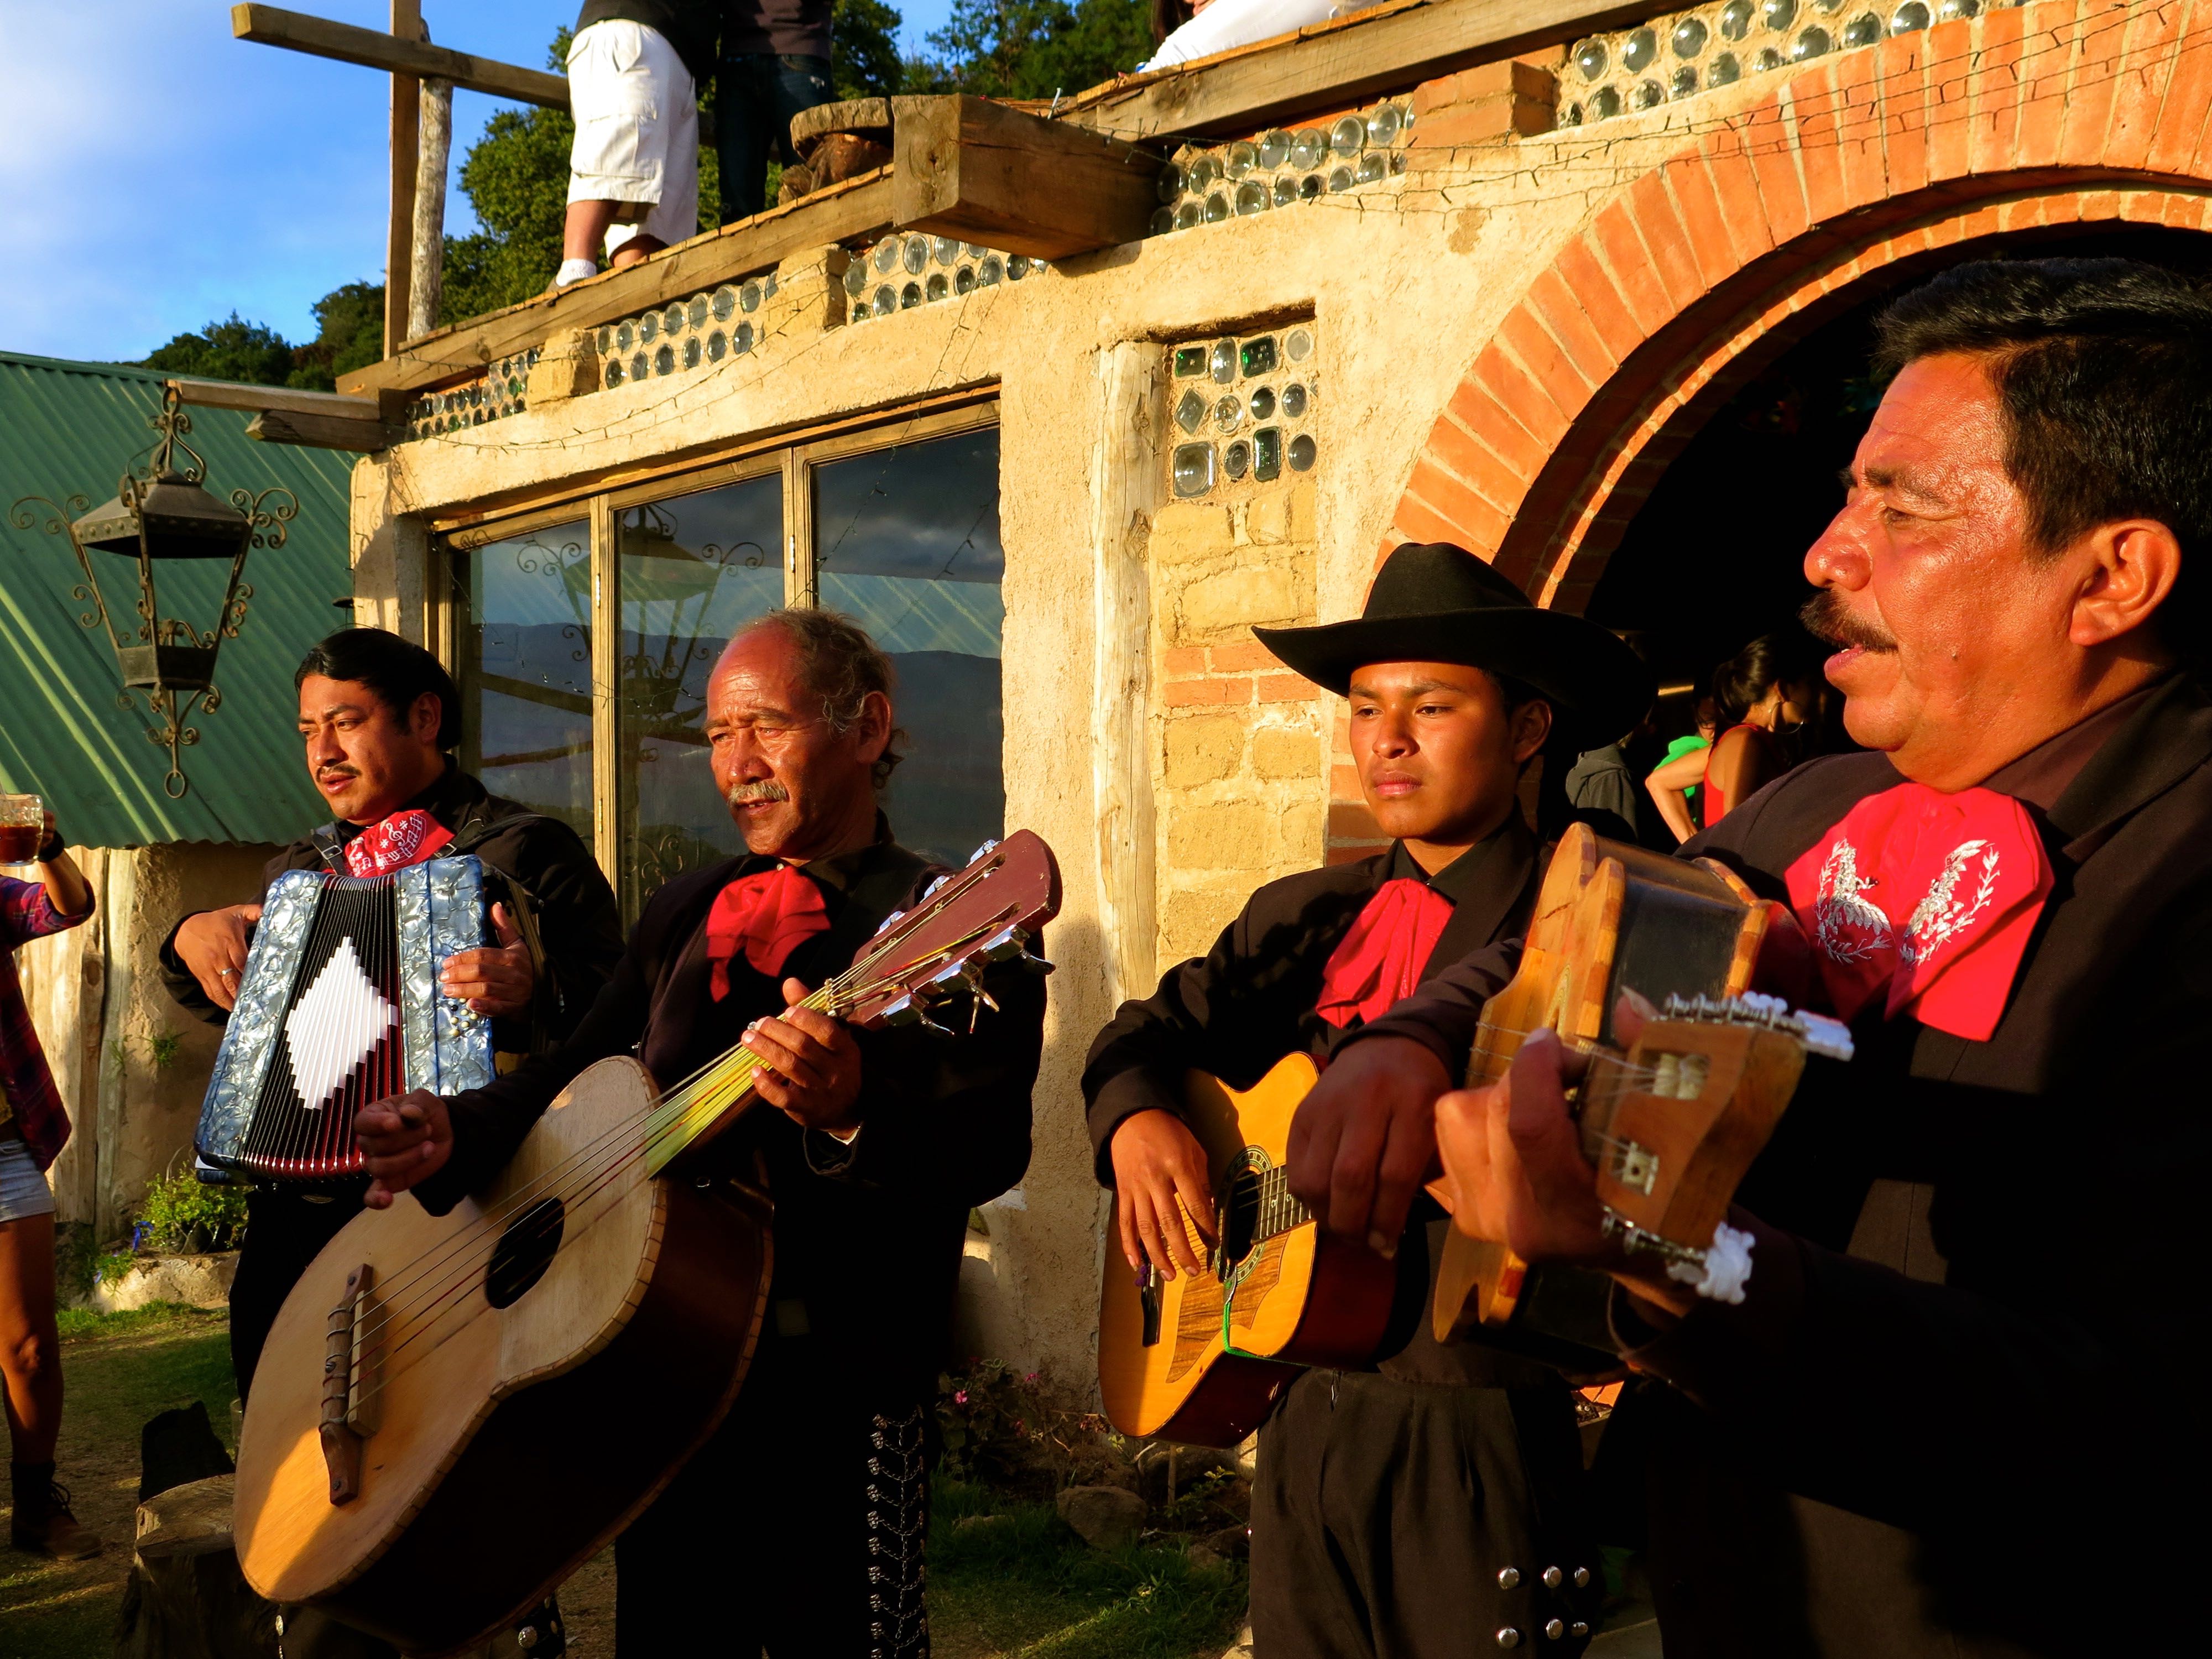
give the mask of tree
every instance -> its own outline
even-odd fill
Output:
[[[892,95],[905,89],[906,68],[896,39],[903,20],[901,13],[883,0],[836,0],[833,7],[832,82],[838,100]]]
[[[211,322],[198,333],[181,333],[150,354],[141,366],[187,377],[267,385],[283,385],[294,367],[293,349],[279,334],[264,325],[245,321],[234,309],[228,319]]]
[[[383,319],[384,285],[357,281],[344,285],[316,301],[313,308],[319,328],[316,339],[292,349],[293,365],[283,383],[296,389],[334,391],[337,377],[380,360],[384,354]]]
[[[933,55],[908,66],[908,89],[1030,100],[1050,100],[1109,80],[1149,58],[1154,48],[1149,0],[956,0],[946,26],[926,37]]]

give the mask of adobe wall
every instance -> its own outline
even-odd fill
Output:
[[[1966,117],[1930,64],[1980,63],[1984,40],[2055,39],[2111,22],[2172,58],[2179,9],[2064,4],[1996,13],[1912,37],[1570,131],[1536,133],[1528,66],[1498,65],[1425,88],[1407,170],[1341,195],[1150,238],[969,294],[848,325],[839,252],[787,261],[755,349],[707,368],[548,401],[489,423],[401,445],[360,465],[355,489],[359,614],[420,635],[428,520],[482,502],[581,487],[595,476],[965,387],[997,387],[1002,432],[1006,821],[1042,833],[1059,852],[1066,881],[1032,1167],[1019,1192],[987,1211],[993,1237],[968,1262],[971,1328],[1007,1360],[1088,1378],[1103,1233],[1076,1083],[1085,1048],[1120,995],[1145,991],[1159,964],[1200,950],[1256,884],[1358,848],[1367,832],[1344,758],[1340,704],[1281,674],[1246,632],[1251,623],[1344,617],[1357,611],[1380,550],[1410,535],[1454,532],[1490,554],[1504,533],[1479,484],[1456,476],[1458,518],[1407,488],[1419,462],[1437,472],[1441,411],[1477,407],[1469,377],[1487,348],[1506,340],[1514,374],[1484,381],[1469,468],[1506,449],[1529,471],[1545,464],[1524,434],[1565,431],[1594,398],[1573,358],[1583,335],[1527,315],[1530,295],[1556,296],[1554,264],[1610,207],[1665,173],[1667,159],[1716,143],[1806,87],[1864,85],[1864,65],[1921,76],[1922,106],[1881,112],[1876,130]],[[1176,501],[1164,477],[1178,388],[1165,358],[1170,343],[1253,336],[1310,326],[1319,460],[1309,474]],[[1601,255],[1622,291],[1641,295],[1662,267],[1674,313],[1713,284],[1675,273],[1681,250],[1627,238]],[[1845,124],[1791,125],[1760,167],[1818,176],[1821,149],[1864,143]],[[1707,216],[1678,234],[1692,254],[1755,236]],[[1509,430],[1498,398],[1543,411]]]

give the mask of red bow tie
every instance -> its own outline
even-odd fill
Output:
[[[1879,995],[1887,1018],[1909,1012],[1923,1024],[1977,1041],[1987,1041],[2001,1019],[2014,977],[2054,878],[2039,836],[2026,809],[2012,798],[1980,787],[1949,794],[1909,782],[1861,800],[1830,834],[1790,867],[1786,878],[1791,901],[1838,1015],[1848,1022]]]
[[[1454,910],[1450,902],[1425,884],[1406,877],[1386,881],[1359,914],[1326,963],[1316,1012],[1328,1023],[1343,1029],[1357,1016],[1363,1023],[1370,1022],[1415,988],[1426,962]]]
[[[729,964],[740,951],[756,972],[775,978],[793,950],[806,939],[830,927],[821,890],[814,882],[790,865],[773,868],[731,881],[716,897],[706,923],[711,995],[718,1002],[729,994]]]
[[[453,839],[453,834],[427,811],[414,809],[398,812],[364,830],[345,845],[345,856],[349,872],[356,877],[380,876],[426,860]]]

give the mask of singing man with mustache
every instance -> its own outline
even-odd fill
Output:
[[[1612,1274],[1613,1335],[1644,1382],[1612,1425],[1644,1451],[1652,1581],[1668,1655],[1981,1656],[2121,1651],[2153,1640],[2195,1553],[2204,1414],[2166,1405],[2172,1380],[2196,1371],[2209,1138],[2199,1048],[2212,1014],[2212,704],[2200,682],[2212,532],[2212,295],[2179,274],[2114,258],[1964,264],[1900,298],[1878,325],[1878,367],[1893,378],[1850,467],[1847,501],[1806,556],[1808,626],[1839,647],[1826,665],[1863,754],[1813,761],[1768,786],[1681,851],[1722,860],[1800,921],[1811,947],[1808,991],[1853,1025],[1856,1059],[1816,1061],[1735,1200],[1721,1275],[1626,1254],[1607,1233],[1561,1088],[1574,1069],[1548,1033],[1531,1036],[1499,1086],[1456,1094],[1480,1007],[1514,965],[1511,949],[1473,955],[1342,1046],[1309,1106],[1327,1128],[1292,1151],[1291,1184],[1355,1237],[1395,1182],[1369,1153],[1378,1125],[1438,1123],[1467,1228],[1536,1261],[1579,1261]]]
[[[665,1090],[741,1042],[767,1064],[755,1085],[771,1110],[750,1112],[696,1156],[700,1177],[754,1180],[758,1158],[775,1203],[773,1286],[757,1348],[729,1417],[617,1544],[617,1644],[623,1653],[924,1659],[930,1645],[923,1592],[933,1401],[945,1355],[968,1215],[1021,1180],[1030,1151],[1030,1095],[1041,1054],[1045,981],[1011,963],[988,973],[997,1011],[944,1035],[917,1027],[860,1031],[798,1004],[944,872],[896,842],[877,798],[899,761],[890,661],[856,623],[833,611],[774,611],[732,640],[708,680],[705,722],[714,772],[749,851],[672,879],[649,899],[611,983],[565,1046],[484,1088],[446,1101],[419,1092],[359,1115],[356,1131],[379,1181],[372,1204],[409,1188],[441,1215],[501,1167],[555,1096],[590,1064],[633,1051]],[[650,1412],[641,1399],[608,1401],[610,1411]]]

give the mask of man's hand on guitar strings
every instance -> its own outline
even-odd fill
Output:
[[[1604,1209],[1596,1194],[1595,1170],[1583,1154],[1580,1129],[1567,1107],[1566,1091],[1589,1070],[1588,1054],[1569,1051],[1553,1030],[1540,1027],[1523,1039],[1504,1079],[1486,1087],[1448,1092],[1436,1103],[1436,1131],[1443,1149],[1455,1224],[1472,1237],[1502,1243],[1528,1262],[1562,1261],[1606,1270],[1638,1297],[1679,1312],[1693,1304],[1680,1285],[1669,1283],[1658,1257],[1628,1255],[1604,1229]],[[1614,1012],[1614,1037],[1623,1049],[1633,1045],[1650,1005],[1624,999]]]
[[[1147,1261],[1165,1279],[1173,1279],[1180,1270],[1198,1276],[1206,1266],[1189,1234],[1194,1227],[1208,1249],[1217,1242],[1211,1179],[1206,1152],[1187,1125],[1172,1112],[1153,1108],[1134,1113],[1117,1125],[1109,1147],[1114,1171],[1118,1228],[1124,1254],[1132,1268],[1141,1273]]]
[[[372,1104],[356,1114],[354,1123],[355,1138],[364,1156],[365,1167],[374,1178],[363,1200],[369,1208],[388,1208],[396,1196],[435,1174],[449,1160],[453,1145],[452,1122],[443,1099],[427,1091],[419,1090]]]
[[[535,969],[527,947],[506,904],[495,902],[491,912],[498,945],[456,953],[447,959],[441,974],[441,988],[445,995],[465,1001],[473,1012],[494,1017],[511,1016],[528,1012],[536,989]]]
[[[1401,1038],[1380,1037],[1351,1045],[1332,1062],[1296,1110],[1287,1141],[1290,1190],[1334,1234],[1365,1244],[1384,1256],[1394,1256],[1416,1194],[1436,1165],[1434,1104],[1450,1083],[1441,1062],[1424,1044]]]
[[[860,1121],[854,1111],[861,1085],[861,1054],[850,1028],[825,1014],[798,1006],[811,993],[800,981],[787,978],[781,988],[788,1006],[781,1017],[760,1018],[748,1028],[742,1044],[762,1062],[752,1080],[759,1095],[804,1127],[818,1129],[849,1141],[859,1131]]]

